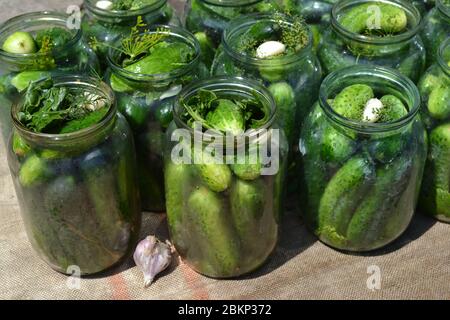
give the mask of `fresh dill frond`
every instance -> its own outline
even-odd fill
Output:
[[[153,34],[147,29],[143,29],[147,26],[142,17],[138,15],[136,25],[131,30],[129,35],[121,39],[120,48],[100,41],[96,37],[91,37],[90,44],[94,50],[98,50],[98,48],[102,46],[111,48],[120,52],[127,56],[123,60],[124,66],[130,65],[138,60],[143,55],[148,54],[151,48],[168,36],[167,30],[163,28],[158,28]]]
[[[124,10],[128,10],[132,7],[134,0],[114,0],[113,3],[112,10],[120,11]]]
[[[307,24],[306,24],[304,19],[300,16],[293,16],[292,19],[293,20],[292,25],[287,25],[280,20],[280,25],[282,30],[281,37],[281,42],[286,45],[287,48],[291,48],[296,52],[302,49],[307,46],[309,41],[308,30]]]

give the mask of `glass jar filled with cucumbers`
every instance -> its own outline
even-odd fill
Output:
[[[422,117],[428,132],[429,149],[422,187],[420,202],[419,203],[422,211],[444,222],[450,222],[450,36],[441,46],[438,52],[437,62],[430,67],[424,75],[419,83],[419,89],[422,100]]]
[[[134,133],[138,163],[139,178],[143,210],[158,212],[165,212],[163,162],[163,145],[165,138],[165,132],[172,119],[172,105],[176,96],[186,84],[199,78],[206,68],[200,60],[200,50],[199,43],[192,34],[180,28],[171,26],[155,26],[143,33],[132,34],[119,40],[109,53],[109,82],[117,97],[118,110],[126,117]],[[135,44],[136,50],[123,50],[131,43]]]
[[[81,30],[69,30],[67,26],[68,15],[54,12],[34,12],[15,17],[3,23],[0,27],[0,122],[2,136],[5,142],[11,131],[12,126],[10,114],[12,104],[16,102],[20,95],[27,87],[30,82],[47,77],[51,74],[78,73],[88,73],[99,68],[96,55],[83,40]]]
[[[281,211],[284,178],[288,145],[283,132],[277,128],[275,103],[268,90],[253,80],[240,78],[213,78],[189,85],[180,93],[174,106],[174,119],[168,131],[165,158],[165,176],[167,215],[171,239],[180,255],[193,269],[202,274],[217,278],[235,277],[252,271],[264,263],[276,245]]]
[[[418,33],[421,25],[421,16],[418,10],[409,1],[399,0],[378,1],[374,0],[342,0],[335,4],[332,10],[331,23],[331,29],[324,33],[321,43],[318,49],[318,56],[326,74],[330,73],[344,67],[356,64],[376,65],[394,68],[415,82],[418,81],[425,68],[425,49]]]
[[[393,241],[404,232],[411,221],[419,194],[420,187],[427,150],[425,129],[419,115],[420,96],[417,89],[411,81],[392,69],[373,66],[352,66],[340,70],[327,76],[321,86],[319,100],[309,115],[303,127],[300,142],[300,148],[302,155],[302,208],[304,219],[311,230],[325,243],[335,248],[350,251],[368,251],[382,247]]]
[[[12,109],[14,129],[9,146],[8,161],[28,238],[33,247],[42,259],[59,272],[71,274],[69,266],[78,266],[82,275],[97,273],[113,266],[125,258],[137,240],[140,224],[140,208],[138,187],[136,183],[136,168],[132,134],[124,117],[117,113],[113,93],[107,85],[95,79],[74,76],[48,78],[31,83],[23,97]]]
[[[186,6],[186,26],[188,30],[194,33],[203,33],[209,40],[213,47],[217,47],[220,43],[223,31],[227,26],[229,22],[243,15],[251,13],[268,13],[290,11],[296,11],[296,5],[295,0],[277,0],[273,1],[265,0],[188,0]]]
[[[180,25],[179,19],[174,15],[174,11],[171,6],[167,3],[167,0],[112,0],[108,1],[100,0],[84,0],[84,12],[81,26],[86,38],[90,41],[93,37],[102,43],[112,43],[120,36],[126,36],[136,24],[138,17],[141,17],[140,27],[150,26],[156,24],[171,24]],[[104,69],[107,67],[105,63],[108,50],[108,46],[97,46],[96,51],[103,65]]]
[[[299,136],[302,121],[308,113],[313,103],[317,100],[321,77],[321,68],[318,60],[312,50],[312,35],[309,28],[300,17],[289,17],[280,13],[268,15],[249,15],[236,20],[225,30],[221,47],[219,48],[211,70],[212,74],[223,75],[241,76],[254,79],[265,85],[274,96],[278,109],[277,114],[290,143],[291,151],[295,151]]]
[[[429,66],[437,61],[437,55],[439,46],[446,38],[450,37],[450,0],[436,0],[435,7],[425,16],[424,21],[423,27],[421,31],[421,36],[424,43],[427,53],[427,66]]]

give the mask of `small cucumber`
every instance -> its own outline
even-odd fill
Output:
[[[450,118],[450,87],[442,85],[437,87],[431,91],[428,100],[428,109],[429,113],[434,119],[443,120]]]
[[[294,131],[296,115],[297,111],[295,99],[295,95],[294,91],[290,85],[286,82],[279,82],[269,86],[269,90],[273,96],[277,106],[278,114],[278,122],[283,129],[287,137],[290,144],[295,143]]]
[[[207,154],[206,152],[202,152],[204,158],[200,159],[196,159],[197,164],[196,165],[202,179],[206,186],[213,191],[218,192],[222,192],[226,190],[230,187],[232,179],[232,174],[230,169],[228,165],[224,164],[218,164],[214,163],[214,160],[211,155]]]
[[[21,166],[19,174],[19,180],[23,187],[29,187],[35,184],[41,183],[48,177],[49,173],[49,169],[45,160],[41,158],[36,155],[30,155]]]
[[[373,90],[370,86],[363,84],[355,84],[345,87],[335,98],[332,107],[335,112],[346,118],[360,121],[362,117],[365,106],[368,100],[372,99],[374,96]]]

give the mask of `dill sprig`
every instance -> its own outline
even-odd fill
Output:
[[[308,28],[304,20],[301,16],[292,16],[293,24],[288,26],[282,22],[281,18],[282,20],[283,15],[279,16],[281,29],[282,29],[281,42],[286,45],[287,48],[290,48],[296,52],[307,46],[309,41],[308,32]]]
[[[148,54],[151,48],[168,36],[167,30],[163,28],[158,28],[155,33],[150,33],[149,29],[145,29],[141,32],[147,25],[143,20],[142,16],[138,16],[136,24],[131,30],[129,36],[122,38],[120,48],[107,43],[101,42],[95,37],[91,37],[90,44],[95,50],[102,46],[111,48],[124,54],[126,57],[123,61],[123,65],[126,66],[136,62],[143,55]]]

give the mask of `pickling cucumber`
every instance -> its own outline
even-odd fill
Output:
[[[214,271],[218,274],[222,276],[232,275],[236,273],[239,265],[239,241],[231,223],[231,218],[227,216],[226,211],[219,195],[202,186],[192,192],[188,200],[188,219],[190,224],[197,230],[196,235],[199,237],[198,242],[201,247],[201,251],[208,259]]]

